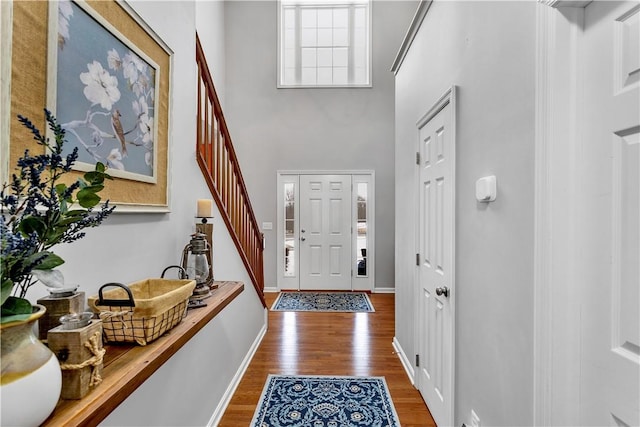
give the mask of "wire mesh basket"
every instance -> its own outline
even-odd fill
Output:
[[[132,283],[128,286],[118,283],[109,283],[102,286],[97,296],[88,297],[88,304],[94,312],[98,313],[103,323],[103,334],[106,341],[111,342],[125,342],[136,343],[143,346],[153,341],[178,324],[185,317],[188,302],[196,283],[194,280],[148,279]],[[104,290],[111,287],[115,289]]]

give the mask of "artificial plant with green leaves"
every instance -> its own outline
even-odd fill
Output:
[[[50,250],[57,244],[74,242],[85,236],[84,229],[100,225],[114,210],[107,201],[100,206],[101,198],[98,193],[102,192],[106,180],[112,179],[106,172],[106,166],[98,161],[95,166],[95,170],[85,173],[83,177],[68,185],[63,181],[63,177],[70,172],[78,157],[77,147],[69,154],[63,156],[63,146],[65,142],[65,132],[50,112],[45,109],[45,118],[54,140],[43,135],[26,117],[18,116],[18,120],[30,131],[38,145],[44,148],[45,153],[32,155],[27,148],[22,157],[18,159],[16,171],[12,176],[9,183],[5,183],[0,191],[1,291],[0,323],[26,319],[32,312],[31,303],[25,299],[28,289],[37,282],[38,273],[51,271],[63,263],[63,259]]]

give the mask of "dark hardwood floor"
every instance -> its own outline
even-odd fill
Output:
[[[248,426],[252,418],[268,374],[299,375],[333,375],[384,376],[402,426],[436,426],[418,391],[413,387],[392,346],[394,334],[394,294],[371,294],[370,298],[375,308],[376,313],[341,313],[269,312],[269,329],[238,387],[219,425],[233,427]],[[266,293],[265,298],[270,308],[278,293]]]

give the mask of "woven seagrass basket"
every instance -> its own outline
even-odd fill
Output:
[[[94,312],[98,313],[103,323],[103,334],[106,341],[111,342],[125,342],[136,343],[143,346],[153,341],[178,324],[185,315],[189,299],[196,284],[195,280],[145,279],[126,286],[118,283],[109,283],[102,286],[99,290],[99,294],[88,298],[88,304]],[[115,289],[104,290],[110,287]]]

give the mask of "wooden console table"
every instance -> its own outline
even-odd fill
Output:
[[[244,290],[244,284],[240,282],[224,281],[226,282],[213,282],[220,285],[206,301],[206,307],[189,310],[186,316],[178,325],[156,340],[145,346],[122,344],[105,344],[106,351],[102,375],[103,381],[81,400],[60,400],[51,416],[44,422],[43,426],[96,426],[103,420],[136,389],[184,345],[238,295]]]

